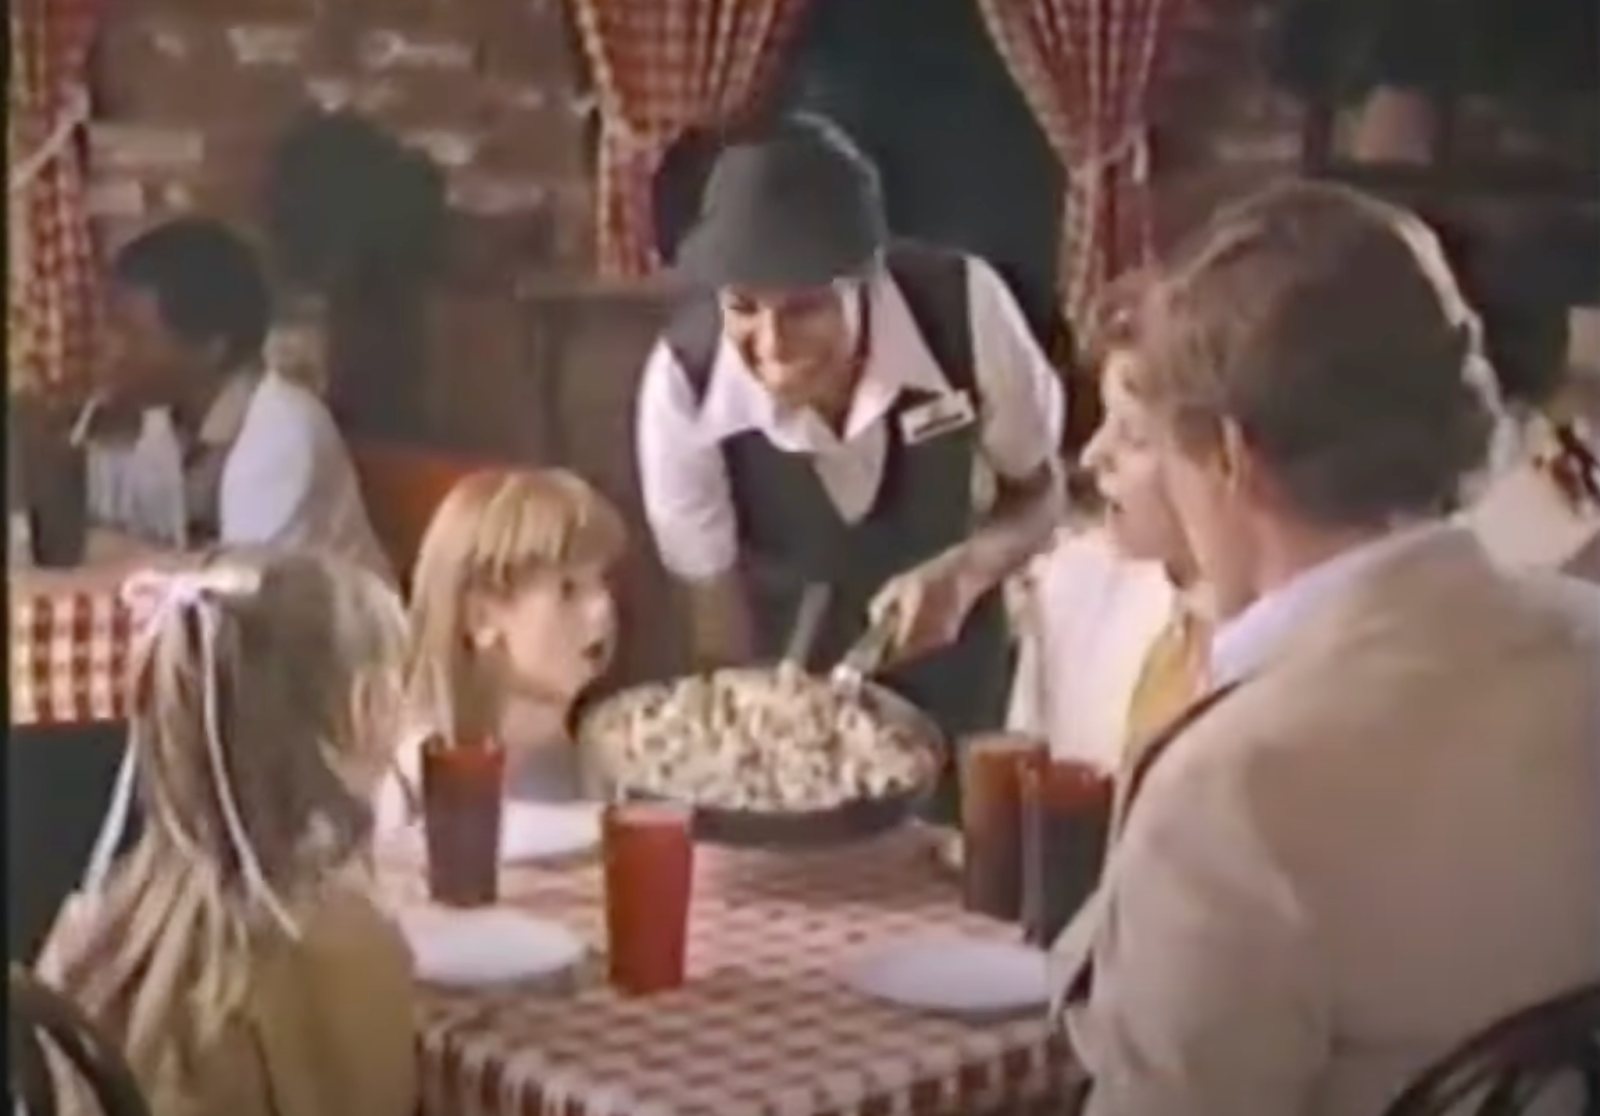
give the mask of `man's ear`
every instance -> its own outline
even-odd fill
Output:
[[[1227,490],[1233,493],[1244,491],[1254,483],[1256,470],[1254,458],[1243,432],[1234,419],[1224,419],[1221,424],[1217,446],[1218,463]]]
[[[1259,454],[1251,444],[1242,427],[1233,419],[1223,421],[1218,449],[1220,466],[1228,492],[1264,502],[1276,499],[1277,488],[1268,471],[1264,469]]]

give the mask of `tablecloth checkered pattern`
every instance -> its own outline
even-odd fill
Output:
[[[15,727],[90,723],[125,717],[125,683],[132,641],[133,620],[119,596],[126,577],[137,570],[181,568],[190,562],[189,556],[165,551],[132,536],[99,528],[90,530],[82,566],[49,569],[26,566],[8,568],[10,625],[10,724]]]
[[[871,1000],[841,983],[835,972],[854,952],[906,935],[945,930],[1013,940],[1017,929],[960,912],[955,886],[937,875],[924,840],[902,833],[865,844],[800,855],[697,848],[688,981],[682,989],[637,999],[618,996],[598,978],[585,978],[572,995],[519,991],[430,992],[421,1032],[426,1116],[874,1116],[1014,1112],[1061,1102],[1073,1078],[1063,1039],[1039,1016],[984,1024],[920,1014]],[[563,924],[603,950],[603,906],[597,865],[561,869],[508,868],[502,876],[502,901]],[[404,901],[422,899],[419,873],[390,865],[390,882]]]
[[[13,586],[11,606],[10,722],[13,726],[82,723],[120,719],[124,713],[125,678],[131,637],[131,618],[113,590],[89,589],[54,592],[20,592]]]

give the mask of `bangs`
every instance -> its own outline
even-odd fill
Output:
[[[582,565],[612,566],[625,551],[627,532],[617,509],[582,478],[563,470],[482,472],[465,478],[446,498],[424,540],[419,561],[419,583],[441,576],[464,585],[497,592],[512,591],[531,576],[556,569]],[[448,577],[446,568],[453,568],[456,577]]]
[[[509,589],[530,576],[553,569],[583,565],[612,566],[624,550],[625,530],[618,512],[586,482],[569,473],[553,472],[526,478],[524,482],[505,485],[486,506],[480,526],[482,570],[500,588]]]

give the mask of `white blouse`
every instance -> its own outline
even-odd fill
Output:
[[[1102,529],[1062,533],[1052,549],[1035,559],[1020,587],[1018,605],[1019,658],[1008,723],[1012,729],[1047,737],[1053,756],[1090,762],[1107,770],[1115,769],[1124,748],[1131,699],[1150,648],[1167,623],[1176,603],[1175,590],[1163,569],[1157,563],[1132,561],[1120,555]]]
[[[359,482],[349,452],[324,403],[311,392],[271,370],[262,374],[242,373],[231,379],[209,410],[197,435],[201,444],[222,454],[215,486],[217,529],[223,545],[260,545],[281,548],[313,547],[333,551],[392,580],[388,561],[367,517]],[[88,508],[94,521],[118,527],[175,549],[188,549],[192,498],[181,443],[169,412],[161,408],[145,411],[137,438],[125,443],[87,443]],[[86,426],[95,404],[91,403],[79,423]]]

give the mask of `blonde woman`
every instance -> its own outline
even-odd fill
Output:
[[[511,798],[557,802],[581,797],[579,762],[565,729],[572,702],[611,665],[617,637],[616,607],[606,576],[625,547],[626,532],[618,511],[579,476],[560,470],[486,470],[464,478],[443,501],[424,537],[416,570],[411,608],[413,644],[407,677],[408,712],[413,722],[399,758],[399,775],[386,786],[380,802],[380,824],[387,829],[404,823],[412,815],[407,805],[418,774],[420,742],[435,733],[453,741],[496,740],[511,751],[507,790]]]
[[[69,905],[46,948],[41,970],[103,1025],[123,1049],[154,1111],[169,1116],[411,1116],[416,1100],[411,962],[405,941],[376,905],[369,853],[371,793],[390,761],[401,707],[405,619],[401,603],[377,576],[335,557],[295,553],[270,556],[236,553],[215,558],[195,572],[141,575],[126,590],[140,627],[132,661],[129,754],[84,889]],[[144,832],[123,859],[106,869],[136,791],[145,813]],[[67,1112],[93,1107],[69,1095]]]

